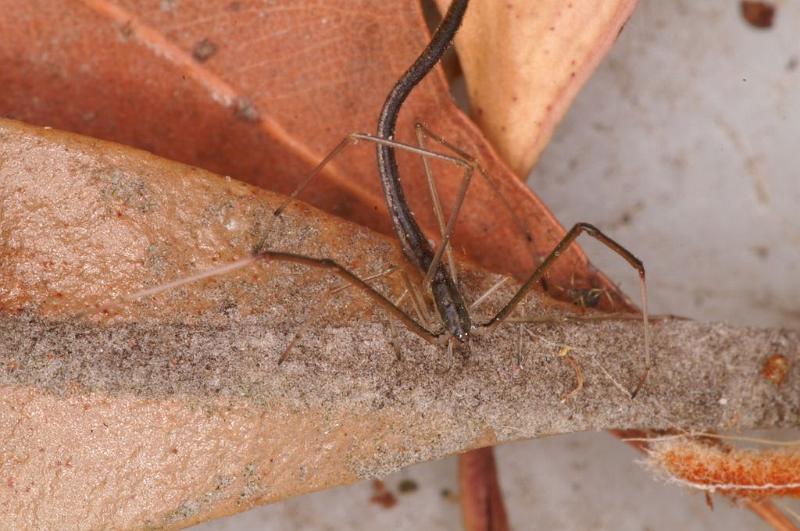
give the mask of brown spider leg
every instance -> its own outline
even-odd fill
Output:
[[[452,235],[473,174],[473,168],[467,167],[460,187],[457,196],[456,201],[447,224],[442,235],[442,240],[436,251],[423,281],[423,287],[427,287],[432,280],[437,267],[445,250],[449,248],[449,241]],[[451,260],[450,267],[455,269],[453,262]]]
[[[430,327],[432,322],[430,311],[425,302],[419,290],[409,277],[407,271],[401,267],[393,267],[391,272],[399,272],[405,288],[399,297],[393,301],[393,305],[399,308],[404,299],[408,297],[415,312],[416,316],[426,327]],[[391,331],[393,345],[397,336],[397,331],[393,320],[388,321]],[[395,344],[396,356],[398,360],[403,359]],[[366,277],[365,280],[385,274],[386,272]],[[347,289],[349,286],[338,287],[339,291]]]
[[[423,155],[422,159],[427,182],[432,202],[433,210],[438,223],[442,240],[439,248],[436,252],[430,268],[425,278],[428,282],[441,256],[442,250],[446,252],[450,273],[453,280],[457,285],[457,278],[458,274],[451,246],[448,245],[451,232],[449,225],[451,223],[445,224],[444,215],[438,191],[428,158]],[[424,131],[420,128],[420,124],[416,124],[416,129],[417,143],[421,148],[425,148],[425,136]],[[460,190],[459,195],[460,201],[457,201],[458,207],[456,211],[460,210],[460,202],[464,200]],[[466,193],[466,185],[462,183],[461,189]],[[472,172],[468,170],[470,177]],[[423,285],[428,284],[425,281]],[[466,173],[464,181],[467,177]]]
[[[445,249],[447,249],[449,266],[454,279],[456,278],[456,274],[449,243],[453,233],[458,216],[462,207],[470,180],[476,172],[486,181],[492,191],[505,207],[511,216],[514,222],[527,241],[532,241],[532,237],[505,197],[501,193],[497,184],[474,157],[433,132],[425,124],[417,123],[415,125],[418,142],[420,146],[427,149],[425,145],[425,138],[429,138],[451,151],[466,169],[453,209],[446,227],[444,227],[442,208],[427,157],[423,155],[423,162],[435,213],[442,233],[442,241],[437,249],[433,260],[426,275],[423,285],[427,285],[437,266]]]
[[[259,259],[271,259],[300,264],[329,271],[342,279],[358,288],[391,315],[400,320],[410,330],[433,345],[439,345],[442,340],[442,335],[433,334],[416,322],[402,310],[360,278],[333,260],[325,258],[316,258],[298,254],[264,250],[255,257]]]
[[[444,242],[431,260],[432,266],[428,268],[423,286],[429,286],[443,252],[448,248],[447,242],[455,224],[473,172],[473,163],[468,162],[461,158],[411,145],[362,133],[351,133],[341,140],[337,145],[301,182],[297,189],[274,211],[273,220],[282,214],[287,205],[294,199],[310,184],[312,180],[320,174],[324,166],[350,146],[362,141],[366,141],[381,145],[403,150],[423,156],[445,161],[465,168],[465,173],[456,207],[445,230]],[[256,246],[256,253],[267,248],[266,238]]]
[[[278,365],[282,364],[287,358],[289,353],[296,343],[301,339],[305,332],[313,322],[322,312],[333,297],[353,286],[349,283],[344,284],[330,288],[320,301],[314,305],[300,326],[295,332],[292,338],[278,359]],[[393,266],[385,270],[362,278],[364,282],[386,276],[398,271],[399,267]],[[402,359],[395,342],[397,332],[393,321],[389,319],[389,323],[392,334],[392,342],[396,352],[397,359]],[[399,305],[408,292],[407,291],[391,304],[399,308]],[[422,317],[418,311],[418,318]]]
[[[427,326],[431,326],[433,319],[431,310],[428,306],[424,297],[417,285],[412,282],[406,270],[401,268],[400,273],[407,292],[409,293],[412,304],[420,320]]]
[[[295,263],[331,272],[345,281],[349,284],[358,288],[392,316],[398,319],[411,331],[430,343],[437,346],[442,345],[446,339],[446,334],[433,334],[418,323],[401,309],[373,288],[363,280],[333,260],[325,258],[316,258],[299,254],[265,250],[258,253],[221,266],[151,288],[146,288],[120,298],[120,302],[137,300],[155,295],[162,292],[200,280],[232,272],[252,265],[259,260],[274,260]],[[331,289],[327,298],[343,289],[342,285]],[[385,271],[368,278],[375,278],[389,273]],[[284,359],[290,345],[281,357],[280,362]]]
[[[467,163],[460,158],[391,140],[384,139],[365,133],[350,133],[345,137],[322,159],[320,163],[305,176],[298,186],[274,212],[274,216],[280,216],[287,206],[294,200],[308,187],[312,180],[320,174],[326,165],[348,148],[362,141],[370,142],[381,145],[385,145],[428,157],[450,162],[464,167]]]
[[[397,346],[397,339],[398,333],[394,321],[390,319],[388,322],[390,330],[391,338],[390,340],[392,344],[395,351],[395,356],[397,361],[402,360],[402,355],[399,348]],[[404,291],[398,298],[394,300],[393,304],[398,307],[400,307],[400,305],[408,294],[408,290],[404,290]],[[419,312],[418,315],[419,318]]]
[[[502,203],[511,216],[520,231],[528,241],[532,241],[533,237],[526,228],[524,223],[515,212],[513,208],[504,195],[500,192],[500,188],[497,183],[482,166],[475,157],[445,139],[428,128],[425,124],[417,123],[415,126],[418,132],[431,139],[453,153],[465,163],[472,167],[474,171],[484,179],[494,194]]]
[[[517,330],[517,347],[515,355],[515,360],[514,375],[518,374],[523,369],[522,365],[523,335],[524,325],[530,321],[525,316],[523,304],[523,314],[521,319],[515,319],[514,322],[518,323]],[[500,280],[496,282],[488,289],[474,300],[469,307],[470,312],[475,309],[488,299],[489,296],[500,288],[500,287],[511,279],[507,276],[503,276]],[[511,317],[506,322],[512,322]]]
[[[435,371],[437,375],[442,375],[446,374],[453,368],[454,362],[454,346],[455,340],[452,336],[447,339],[447,354],[446,358],[450,361],[446,368],[442,369],[438,369]]]
[[[274,212],[273,218],[280,216],[287,206],[302,193],[321,172],[325,166],[349,147],[363,141],[384,145],[455,164],[464,167],[468,171],[468,163],[457,157],[406,144],[392,140],[388,140],[364,133],[350,133],[337,144],[320,162],[303,179],[299,185]],[[440,335],[433,334],[426,330],[396,306],[381,296],[382,301],[375,299],[387,308],[387,304],[397,311],[402,313],[403,317],[391,310],[390,311],[416,333],[424,337],[430,342],[435,342]],[[417,311],[429,317],[427,306],[417,292],[405,277]],[[267,255],[274,252],[266,250],[266,237],[256,248],[256,255]],[[315,265],[305,261],[306,265],[321,267],[330,267],[319,264]],[[343,276],[345,269],[338,266],[341,270],[338,276]],[[292,255],[298,257],[303,255]]]
[[[493,293],[497,290],[504,284],[509,281],[511,277],[503,276],[503,277],[472,302],[469,307],[470,311],[474,310],[484,302]]]
[[[523,331],[524,325],[517,325],[517,339],[516,362],[516,370],[521,372],[522,368],[522,362],[523,340]]]
[[[645,270],[642,262],[621,245],[603,233],[597,228],[587,223],[578,223],[568,232],[555,248],[536,269],[507,304],[491,319],[475,328],[481,330],[485,333],[490,331],[507,318],[534,287],[553,263],[580,234],[584,232],[598,240],[619,255],[638,271],[640,279],[640,290],[642,305],[642,315],[644,335],[645,370],[632,394],[632,399],[638,393],[645,381],[651,367],[650,352],[649,346],[650,344],[645,275]]]
[[[400,269],[396,266],[390,266],[385,270],[362,278],[363,281],[367,282],[381,277],[388,276]],[[346,284],[332,287],[330,293],[332,296],[348,289],[352,285]]]

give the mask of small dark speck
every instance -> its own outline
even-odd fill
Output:
[[[405,494],[413,492],[418,490],[418,484],[414,480],[408,479],[404,479],[399,483],[398,488],[399,492]]]
[[[237,118],[245,121],[254,123],[259,121],[260,117],[259,113],[251,101],[248,98],[242,97],[237,100],[235,113]]]
[[[129,19],[119,29],[120,33],[124,39],[129,39],[133,34],[133,30],[132,23]]]
[[[241,2],[236,1],[232,1],[228,6],[228,10],[235,12],[237,12],[241,10]]]
[[[760,29],[767,29],[773,26],[776,8],[771,2],[742,0],[740,4],[740,12],[745,21],[753,27]]]
[[[796,70],[800,61],[800,59],[796,56],[791,56],[787,62],[786,66],[786,70],[790,72]]]
[[[753,252],[759,259],[764,260],[768,258],[769,254],[769,247],[761,245],[757,245],[751,248]]]
[[[193,49],[193,57],[199,62],[204,62],[214,55],[215,55],[218,50],[218,46],[206,38],[196,43]]]
[[[397,500],[392,493],[388,491],[382,481],[374,480],[373,483],[373,494],[370,499],[370,502],[379,505],[384,508],[387,509],[391,508],[397,504]]]

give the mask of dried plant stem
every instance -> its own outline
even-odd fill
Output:
[[[16,505],[4,515],[3,527],[30,527],[32,515],[46,528],[68,521],[91,527],[177,526],[308,491],[386,474],[406,465],[499,442],[574,431],[631,428],[706,431],[797,426],[800,422],[800,334],[793,332],[663,319],[652,324],[653,370],[637,399],[628,395],[641,373],[642,323],[630,319],[569,321],[565,307],[532,293],[522,314],[538,322],[502,324],[490,335],[472,340],[467,355],[429,345],[354,289],[339,291],[294,347],[291,358],[278,368],[278,359],[315,300],[339,286],[334,277],[310,273],[303,265],[272,261],[179,286],[136,301],[121,297],[245,258],[265,238],[270,249],[331,258],[365,278],[404,263],[395,242],[302,205],[292,205],[274,225],[264,223],[281,198],[201,171],[102,142],[4,122],[0,128],[0,180],[2,249],[0,275],[0,438],[12,459],[0,463],[0,474],[25,487],[0,490],[0,502]],[[465,265],[461,277],[469,301],[496,285],[499,277]],[[478,309],[491,316],[516,289],[511,281],[488,296]],[[89,489],[97,505],[118,507],[113,523],[72,497]],[[562,404],[561,398],[575,387],[575,370],[556,354],[566,346],[583,373],[583,388]],[[392,276],[373,280],[375,288],[395,300],[405,287]],[[763,364],[777,353],[785,358],[780,379],[764,377]],[[117,301],[112,323],[105,313],[109,299]],[[49,464],[68,463],[69,475]],[[153,485],[143,477],[170,478]],[[120,501],[119,492],[137,493]]]

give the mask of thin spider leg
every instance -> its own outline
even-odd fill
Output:
[[[412,300],[412,304],[416,312],[418,318],[427,325],[430,324],[421,313],[418,306],[416,304],[413,297],[409,297],[411,292],[407,287],[403,292],[393,303],[393,304],[399,308],[404,299],[408,297]],[[388,321],[392,338],[391,341],[395,350],[396,358],[398,361],[402,360],[402,355],[397,345],[396,338],[397,340],[397,330],[394,321],[391,319]],[[406,281],[408,276],[404,275]],[[403,273],[405,272],[401,269]]]
[[[431,316],[423,298],[416,287],[411,281],[405,269],[397,266],[391,266],[385,270],[362,278],[363,281],[368,281],[399,272],[406,289],[392,304],[398,307],[405,298],[410,295],[410,299],[414,310],[418,319],[423,322],[426,326],[430,326],[431,322]],[[329,294],[334,295],[347,290],[353,285],[346,283],[332,288]]]
[[[587,223],[578,223],[571,229],[525,282],[507,304],[492,318],[478,327],[483,330],[490,331],[509,316],[543,276],[547,270],[555,261],[581,233],[585,233],[593,237],[619,255],[638,271],[640,280],[640,290],[642,305],[642,313],[644,340],[645,370],[634,391],[632,397],[636,396],[643,384],[651,367],[649,327],[647,307],[647,295],[645,278],[645,269],[642,262],[629,251],[597,228]]]
[[[636,314],[616,312],[610,313],[594,313],[586,315],[548,315],[533,317],[522,318],[514,317],[507,317],[503,322],[510,323],[542,324],[591,322],[610,321],[619,321],[642,320],[641,316]],[[673,316],[666,316],[662,317],[656,316],[648,316],[648,322],[653,322],[662,319],[671,319]]]
[[[474,171],[475,163],[467,161],[459,157],[391,140],[386,139],[363,133],[351,133],[341,140],[337,145],[301,182],[299,186],[274,212],[273,219],[281,215],[290,202],[300,194],[322,170],[326,165],[348,147],[361,141],[365,141],[407,151],[416,154],[421,155],[427,165],[427,158],[431,158],[449,162],[464,168],[465,176],[462,182],[453,212],[445,229],[442,243],[434,255],[425,277],[424,287],[430,284],[439,262],[443,253],[449,248],[447,244],[456,222]],[[266,249],[266,237],[256,248],[256,254]]]
[[[523,332],[526,324],[521,323],[517,325],[519,335],[519,339],[520,343],[519,348],[519,353],[518,364],[521,369],[522,367],[522,352],[523,354],[522,342]],[[522,304],[519,308],[518,314],[519,314],[522,319],[526,319],[528,314],[526,305]]]
[[[272,230],[272,222],[281,215],[288,205],[293,201],[310,185],[311,181],[321,173],[325,166],[348,148],[358,143],[359,139],[355,134],[351,133],[343,138],[302,180],[299,184],[274,211],[268,223],[268,228],[263,239],[254,247],[254,254],[258,254],[268,246],[268,240]]]
[[[148,297],[204,279],[222,275],[248,266],[254,263],[258,260],[253,256],[247,256],[247,257],[209,269],[153,287],[139,290],[135,292],[120,297],[120,301],[136,301],[140,299]]]
[[[141,299],[203,279],[225,274],[250,266],[260,260],[275,260],[296,263],[318,269],[330,271],[348,283],[358,288],[391,315],[400,320],[408,329],[433,345],[440,345],[443,339],[443,335],[433,334],[419,324],[405,312],[360,278],[333,260],[325,258],[317,258],[299,254],[264,250],[258,253],[221,266],[216,267],[200,273],[179,279],[151,288],[144,289],[120,298],[120,301],[133,301]],[[337,293],[342,290],[342,286],[332,288],[332,293]],[[372,277],[381,276],[388,273],[384,271]],[[100,307],[106,308],[108,304]]]
[[[475,171],[484,178],[492,191],[505,207],[509,213],[520,231],[528,241],[533,241],[530,233],[525,229],[524,225],[504,196],[500,192],[499,187],[480,164],[477,159],[433,132],[425,124],[417,123],[416,128],[418,143],[425,148],[424,139],[427,137],[440,144],[445,148],[456,154],[457,157],[462,159],[467,166],[462,183],[440,245],[437,249],[427,273],[423,285],[427,286],[434,273],[442,254],[445,249],[449,249],[449,241],[452,236],[471,178]],[[428,163],[427,157],[423,156],[423,161],[433,201],[434,209],[441,228],[443,224],[441,220],[442,211],[437,192]],[[452,276],[456,279],[455,268],[451,259],[452,253],[448,250],[448,258]]]
[[[566,400],[580,392],[583,388],[584,384],[584,380],[582,368],[575,359],[571,356],[569,354],[571,347],[567,346],[562,346],[558,355],[566,360],[575,372],[576,382],[576,387],[561,397],[561,401],[563,404]]]
[[[314,304],[298,329],[294,332],[293,336],[281,354],[278,359],[278,365],[282,364],[288,357],[289,353],[327,306],[331,299],[336,295],[347,290],[354,285],[347,283],[346,284],[330,288],[320,301]],[[366,277],[361,280],[366,281],[388,275],[398,270],[397,266],[393,266],[383,271]],[[392,344],[395,349],[397,359],[402,359],[396,344],[396,340],[397,332],[393,321],[389,320],[390,329],[392,336]],[[404,292],[393,304],[398,307],[407,292]]]
[[[315,177],[319,175],[326,165],[349,147],[358,143],[358,139],[352,134],[349,134],[340,141],[303,179],[298,186],[274,212],[274,216],[279,216],[287,206],[303,192]]]
[[[427,325],[431,325],[432,318],[430,310],[425,301],[424,297],[420,292],[416,285],[410,279],[405,269],[401,269],[401,277],[406,287],[406,289],[411,295],[411,300],[416,312],[420,319]]]
[[[391,266],[385,270],[362,278],[364,282],[376,279],[381,277],[390,275],[400,269],[396,266]],[[348,289],[352,285],[348,284],[344,284],[331,289],[331,295],[337,294]]]
[[[431,281],[443,253],[447,251],[448,263],[454,282],[457,280],[457,272],[449,243],[455,228],[470,183],[476,169],[482,172],[482,169],[474,158],[470,157],[464,152],[454,148],[437,135],[431,133],[423,124],[417,123],[415,126],[418,143],[421,147],[425,148],[425,138],[429,137],[438,142],[458,155],[465,167],[465,172],[451,213],[446,226],[444,224],[443,210],[427,157],[423,155],[423,162],[430,193],[442,236],[442,240],[434,255],[423,282],[423,286],[427,286]]]
[[[438,223],[442,240],[441,248],[446,249],[448,264],[453,281],[457,284],[457,272],[451,246],[445,244],[446,236],[448,233],[444,219],[444,215],[438,191],[429,162],[427,157],[423,156],[422,159],[427,182],[433,206],[433,210]],[[420,147],[425,148],[425,136],[423,131],[418,127],[416,127],[417,142]],[[434,260],[426,277],[431,274],[430,273],[438,260]],[[438,249],[436,255],[440,255]]]
[[[475,157],[445,139],[431,130],[425,125],[421,123],[417,123],[415,128],[426,136],[449,150],[472,167],[487,183],[494,194],[502,203],[511,216],[520,231],[529,242],[534,239],[507,199],[500,191],[499,185],[497,183],[482,166]]]
[[[429,314],[423,314],[416,297],[418,292],[414,288],[404,268],[392,266],[381,272],[363,278],[364,281],[372,280],[383,276],[387,276],[395,272],[400,272],[401,276],[406,288],[400,296],[391,303],[398,309],[405,298],[409,297],[418,319],[423,322],[426,326],[430,326],[430,318]],[[391,341],[395,350],[397,360],[401,360],[402,356],[397,345],[397,330],[394,321],[390,319],[388,322],[390,329],[391,337]],[[331,289],[330,295],[335,295],[348,289],[353,286],[349,284],[345,284]],[[288,351],[297,339],[297,333],[285,352],[288,353]],[[327,304],[327,299],[321,305]],[[280,361],[286,357],[283,354]]]
[[[439,345],[443,336],[432,333],[420,325],[402,310],[360,278],[333,260],[325,258],[316,258],[298,254],[274,251],[261,251],[256,257],[262,259],[271,259],[300,264],[329,271],[358,288],[391,315],[400,320],[410,330],[433,345]]]
[[[522,369],[522,362],[523,340],[523,331],[524,325],[521,324],[517,326],[517,342],[516,361],[517,369],[520,370]],[[523,318],[525,317],[524,312],[524,305],[523,308]]]
[[[423,286],[428,286],[431,281],[445,249],[449,249],[449,241],[452,235],[473,174],[473,167],[468,167],[465,172],[455,203],[443,235],[442,240],[434,255],[423,282]]]
[[[460,158],[391,140],[384,139],[365,133],[350,133],[339,142],[302,180],[298,186],[274,212],[274,216],[280,216],[287,206],[301,194],[322,171],[326,165],[348,148],[362,141],[366,141],[407,151],[420,155],[450,162],[457,165],[467,167],[468,163]]]
[[[469,307],[469,310],[474,310],[480,305],[493,293],[498,289],[511,278],[507,276],[505,276],[497,282],[485,292],[478,297]]]
[[[447,359],[450,361],[447,367],[443,369],[436,370],[437,375],[442,375],[446,374],[453,368],[454,362],[453,360],[454,356],[454,348],[455,338],[450,337],[447,342]]]

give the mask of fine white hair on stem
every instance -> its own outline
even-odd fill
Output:
[[[205,270],[196,274],[180,278],[154,287],[141,290],[123,296],[122,299],[126,301],[134,301],[148,297],[204,279],[226,274],[249,266],[258,261],[260,257],[253,255],[238,260]]]
[[[695,437],[703,437],[716,439],[751,443],[764,445],[786,447],[791,447],[800,446],[800,440],[780,441],[766,438],[732,435],[717,434],[699,431],[701,432],[688,432],[680,434],[669,435],[649,437],[633,437],[620,439],[625,442],[662,442],[680,440]]]

